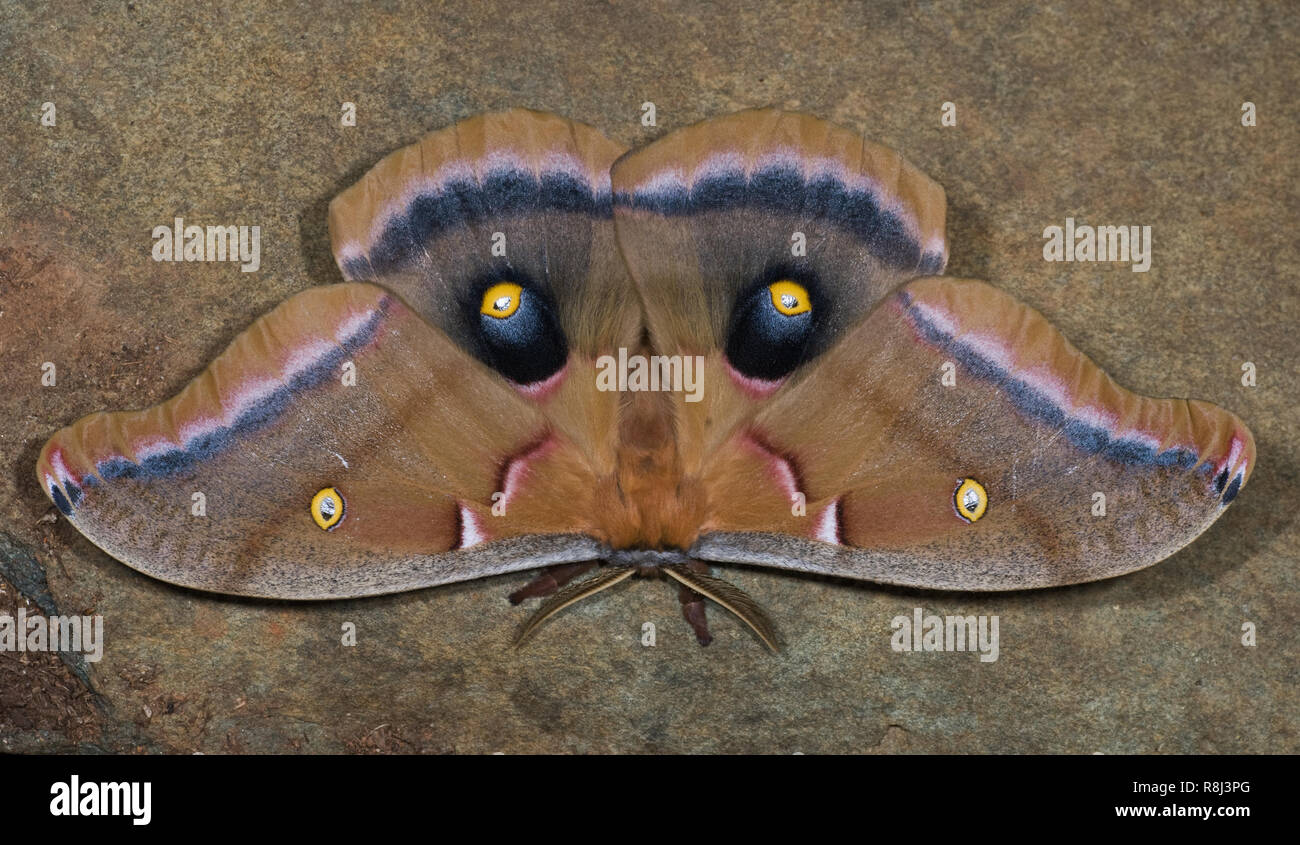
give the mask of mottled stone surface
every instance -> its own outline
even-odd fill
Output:
[[[874,751],[1297,752],[1298,392],[1300,301],[1297,282],[1297,20],[1283,4],[1192,4],[1159,13],[1143,2],[980,5],[980,12],[932,2],[910,10],[810,4],[726,5],[618,3],[383,4],[279,12],[259,3],[178,6],[137,1],[80,8],[5,3],[0,19],[0,515],[2,574],[43,593],[26,560],[36,560],[61,611],[104,614],[108,648],[83,681],[57,656],[0,654],[0,748],[21,750],[571,752],[869,752]],[[523,611],[504,602],[523,575],[374,600],[298,606],[201,595],[149,580],[102,554],[53,512],[32,478],[38,448],[53,430],[92,410],[149,405],[174,393],[256,316],[303,287],[339,281],[326,239],[326,202],[389,151],[479,111],[522,105],[563,113],[633,145],[708,116],[766,103],[811,111],[897,148],[948,189],[952,274],[988,278],[1038,308],[1124,385],[1147,394],[1201,397],[1236,410],[1256,433],[1259,468],[1237,503],[1204,537],[1158,567],[1102,584],[1004,596],[930,594],[736,569],[734,578],[777,616],[789,648],[773,658],[733,621],[714,613],[716,644],[700,650],[679,618],[674,590],[652,582],[630,582],[556,620],[521,654],[505,646]],[[932,612],[1000,615],[1001,659],[988,665],[967,654],[896,654],[889,649],[890,619],[920,605]],[[179,214],[192,222],[261,225],[262,269],[244,275],[233,265],[153,263],[150,230]],[[1091,223],[1152,225],[1153,268],[1043,262],[1042,229],[1072,216]],[[357,102],[358,126],[339,127],[340,102]],[[639,645],[641,622],[658,623],[658,647]],[[39,387],[43,361],[58,364],[58,387]],[[942,102],[957,103],[958,126],[940,127]],[[656,103],[659,127],[640,125],[640,104]],[[340,646],[342,622],[356,622],[360,644]],[[39,125],[42,102],[57,103],[57,127]],[[1258,127],[1240,126],[1244,100],[1257,104]],[[1242,362],[1258,366],[1258,387],[1240,385]],[[1258,625],[1258,647],[1240,645],[1244,621]],[[22,601],[5,579],[0,611]]]

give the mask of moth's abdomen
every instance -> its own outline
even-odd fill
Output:
[[[671,394],[655,392],[628,393],[623,405],[619,426],[620,435],[615,474],[602,480],[596,499],[600,507],[598,524],[603,538],[614,548],[689,549],[698,535],[707,503],[702,481],[685,473],[675,427]]]

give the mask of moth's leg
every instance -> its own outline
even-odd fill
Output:
[[[706,601],[704,596],[683,584],[679,586],[679,600],[682,606],[683,616],[694,631],[698,642],[702,646],[707,646],[712,642],[713,638],[708,628],[706,613]],[[685,565],[692,571],[704,574],[708,573],[709,565],[701,561],[692,560]]]
[[[576,563],[560,564],[547,567],[529,583],[509,595],[509,600],[512,605],[517,605],[525,599],[550,595],[576,577],[597,566],[600,561],[585,561]]]
[[[774,652],[779,651],[779,642],[775,627],[762,609],[746,594],[732,584],[707,574],[708,566],[698,561],[692,561],[686,564],[672,564],[661,567],[663,573],[688,587],[701,597],[714,601],[743,621]]]

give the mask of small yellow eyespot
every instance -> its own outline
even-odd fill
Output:
[[[811,302],[807,289],[795,282],[787,280],[781,280],[770,285],[769,290],[773,305],[779,312],[788,316],[792,316],[811,311]]]
[[[329,531],[336,527],[344,517],[346,506],[342,495],[333,487],[327,487],[322,489],[313,497],[310,508],[312,518],[320,528]]]
[[[501,282],[491,286],[484,292],[481,307],[481,314],[496,318],[503,319],[515,313],[519,306],[523,287],[517,284],[506,282]]]
[[[960,479],[953,496],[953,505],[958,516],[970,524],[977,521],[985,514],[988,504],[988,495],[984,487],[977,481],[971,478]]]

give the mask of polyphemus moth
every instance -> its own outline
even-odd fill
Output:
[[[519,635],[564,607],[637,574],[671,577],[700,644],[707,644],[706,599],[734,612],[772,649],[779,642],[772,623],[746,594],[708,573],[714,564],[749,564],[912,587],[980,591],[1049,587],[1118,576],[1156,563],[1189,543],[1221,514],[1249,478],[1256,453],[1251,433],[1236,416],[1207,402],[1141,397],[1117,385],[1035,311],[984,282],[946,277],[945,192],[896,153],[814,117],[774,110],[747,111],[687,127],[630,152],[588,127],[552,115],[517,109],[468,119],[387,157],[330,205],[331,246],[346,282],[307,289],[259,319],[174,398],[143,411],[93,414],[54,434],[38,457],[38,482],[64,516],[95,544],[136,570],[171,583],[225,594],[307,600],[384,594],[523,570],[544,570],[510,598],[548,597]],[[1100,519],[1093,508],[1098,490],[1121,501]],[[206,496],[206,516],[191,513],[195,492]],[[680,387],[683,371],[701,385],[693,395]]]

